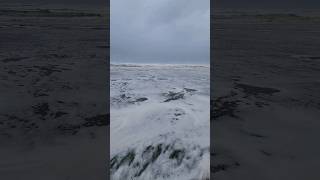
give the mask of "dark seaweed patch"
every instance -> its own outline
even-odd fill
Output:
[[[169,92],[164,94],[167,99],[163,102],[167,102],[175,100],[182,99],[184,98],[184,93],[182,92],[175,92],[169,91]]]
[[[134,101],[136,102],[142,102],[148,100],[148,98],[144,97],[140,98],[139,98]]]
[[[120,161],[117,165],[116,168],[117,169],[122,165],[125,163],[128,163],[128,166],[129,164],[130,166],[133,161],[135,157],[135,153],[133,151],[129,151]]]
[[[111,168],[114,168],[115,166],[118,162],[118,156],[115,156],[111,159],[110,164]]]
[[[155,150],[152,155],[151,160],[153,162],[159,157],[162,151],[162,144],[158,144],[160,145],[157,145]]]
[[[194,92],[198,90],[188,88],[184,88],[185,91],[188,92]]]
[[[169,158],[172,159],[176,159],[179,166],[181,164],[183,159],[185,155],[185,151],[181,149],[177,149],[175,150],[170,154]]]
[[[147,168],[149,164],[149,162],[145,163],[142,167],[141,170],[136,173],[135,176],[135,177],[139,177],[145,170]]]

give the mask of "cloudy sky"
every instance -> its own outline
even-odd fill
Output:
[[[209,63],[209,51],[210,42],[209,38],[210,30],[210,4],[210,0],[111,0],[110,12],[111,50],[111,61],[114,63],[128,62],[135,63],[189,63],[198,64]]]

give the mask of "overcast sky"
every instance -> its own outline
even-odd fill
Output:
[[[209,51],[210,42],[209,38],[210,30],[210,11],[209,0],[111,0],[110,12],[111,50],[111,61],[114,63],[124,62],[139,63],[189,63],[198,64],[209,63]]]

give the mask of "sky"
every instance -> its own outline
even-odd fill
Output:
[[[110,30],[111,34],[110,41],[111,63],[155,63],[159,64],[163,63],[184,64],[207,64],[211,61],[209,57],[210,51],[210,0],[111,0],[110,11]]]

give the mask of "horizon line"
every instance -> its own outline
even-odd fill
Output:
[[[114,62],[110,62],[110,65],[183,65],[198,66],[210,66],[210,63],[198,63],[200,64],[192,63],[143,63],[135,62],[137,63],[127,62],[120,62],[116,63]]]

